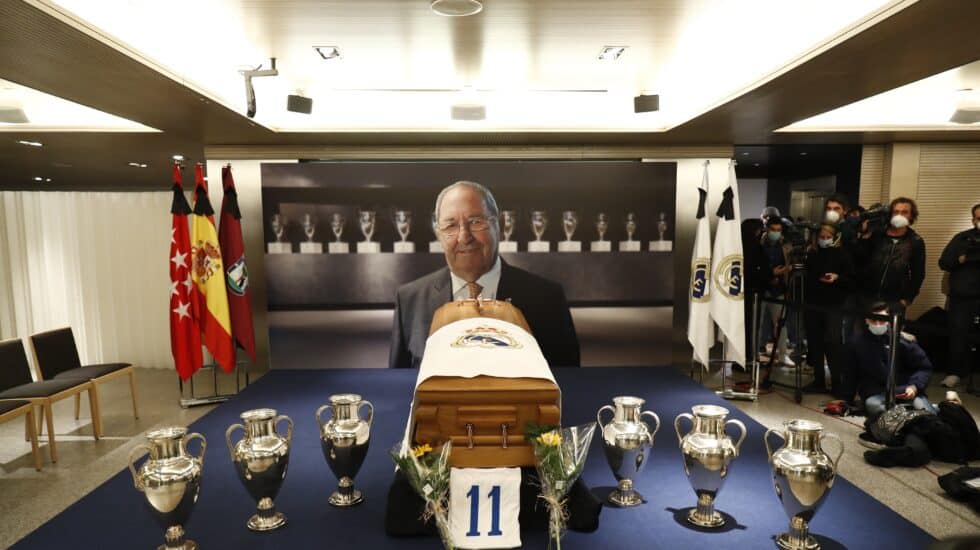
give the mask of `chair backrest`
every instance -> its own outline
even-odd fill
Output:
[[[43,379],[47,380],[51,379],[58,374],[74,368],[80,368],[81,365],[71,327],[66,327],[31,335],[31,340],[38,368]]]
[[[33,381],[28,360],[23,343],[19,338],[0,341],[0,391],[23,384],[29,383]]]

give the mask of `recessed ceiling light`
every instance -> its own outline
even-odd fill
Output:
[[[461,17],[474,15],[481,12],[483,8],[482,2],[475,0],[431,0],[430,9],[435,13],[439,15],[451,17]]]
[[[804,151],[805,152],[800,152],[801,157],[802,156],[806,156],[808,153]]]
[[[39,176],[35,176],[33,179],[35,180],[33,181],[43,181],[44,178],[43,178]]]
[[[612,61],[616,60],[624,53],[627,48],[626,46],[604,46],[599,52],[598,59],[602,61]]]
[[[755,163],[754,162],[753,166],[757,167],[761,165],[759,163]]]
[[[179,162],[184,160],[186,158],[182,155],[180,154],[176,154],[172,156],[172,159]]]
[[[44,182],[45,181],[46,182],[50,182],[52,181],[51,178],[45,178]]]
[[[322,59],[327,60],[338,60],[343,58],[338,46],[313,46],[314,50],[320,55]]]
[[[146,168],[148,165],[144,163],[130,162],[129,161],[128,166],[140,168]]]
[[[43,143],[35,141],[22,140],[18,140],[17,143],[24,145],[35,147],[42,147]]]

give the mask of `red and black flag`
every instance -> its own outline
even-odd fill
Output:
[[[193,311],[191,299],[193,284],[190,271],[192,260],[187,216],[192,212],[184,194],[179,165],[174,165],[173,199],[171,208],[172,218],[172,233],[169,266],[171,286],[170,291],[170,328],[172,353],[176,369],[183,380],[189,379],[203,364],[201,345],[200,329]]]
[[[232,332],[235,342],[255,360],[255,343],[249,292],[248,287],[248,271],[244,253],[241,218],[236,189],[231,170],[231,165],[222,168],[222,179],[224,192],[220,218],[220,225],[218,237],[221,253],[225,263],[225,276]]]

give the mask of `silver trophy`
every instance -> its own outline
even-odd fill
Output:
[[[304,214],[302,222],[302,227],[307,238],[307,242],[313,242],[313,237],[315,233],[316,229],[316,219],[313,215],[309,214]]]
[[[501,212],[502,230],[504,238],[503,242],[509,242],[515,228],[517,213],[513,210],[505,210]]]
[[[562,217],[562,223],[565,235],[566,235],[566,241],[571,241],[578,224],[578,216],[577,212],[569,210],[570,211],[564,211]]]
[[[626,241],[633,242],[633,237],[636,232],[637,228],[636,216],[633,212],[629,212],[626,216],[625,227],[627,234],[628,240]]]
[[[270,225],[274,234],[276,238],[276,242],[282,242],[282,238],[284,233],[287,222],[286,218],[281,215],[277,213],[278,214],[273,214],[270,221]]]
[[[400,237],[402,242],[407,242],[407,238],[411,230],[412,216],[412,212],[407,210],[396,210],[394,214],[394,223],[396,230]]]
[[[330,226],[335,238],[335,242],[340,243],[341,241],[341,237],[347,221],[344,215],[338,212],[334,212],[331,216]]]
[[[376,212],[372,211],[359,211],[359,220],[361,231],[365,238],[365,242],[370,242],[375,229],[376,219]]]
[[[358,472],[367,454],[374,411],[373,405],[356,394],[337,394],[329,397],[330,404],[321,406],[316,412],[316,419],[319,426],[322,451],[329,466],[339,481],[338,489],[330,495],[329,502],[332,506],[345,507],[356,505],[363,501],[362,493],[355,489],[353,479]],[[358,413],[361,406],[368,406],[369,412],[366,419],[359,418]],[[321,421],[321,413],[329,408],[333,416],[325,423]]]
[[[730,411],[722,407],[714,405],[697,405],[692,408],[693,415],[688,413],[682,413],[675,418],[674,425],[683,459],[685,472],[698,498],[697,506],[689,511],[686,521],[701,528],[717,528],[723,526],[725,521],[722,515],[714,510],[714,502],[729,473],[730,462],[738,456],[739,449],[747,434],[747,429],[743,423],[735,419],[725,421]],[[738,426],[741,430],[737,442],[733,443],[731,438],[724,432],[728,424]],[[682,418],[686,418],[692,422],[691,431],[682,436],[680,422]]]
[[[536,238],[536,241],[540,242],[541,241],[547,227],[548,222],[547,211],[533,211],[531,214],[531,222],[532,230]]]
[[[293,422],[287,415],[277,415],[277,410],[265,408],[246,411],[239,416],[245,424],[233,424],[226,431],[226,440],[232,461],[240,479],[248,492],[257,503],[257,512],[248,519],[246,526],[253,531],[270,531],[281,527],[286,524],[286,515],[276,511],[274,501],[285,478],[289,461]],[[288,421],[288,429],[285,438],[276,431],[277,423],[283,420]],[[244,433],[243,439],[233,444],[231,440],[231,433],[240,428]]]
[[[604,238],[606,231],[607,233],[609,222],[607,213],[598,213],[596,219],[596,228],[599,238],[599,242],[604,242]]]
[[[776,540],[777,546],[785,550],[815,550],[820,546],[809,533],[809,523],[825,499],[835,479],[839,460],[844,451],[843,443],[835,434],[823,434],[823,425],[817,422],[797,419],[785,422],[786,430],[768,429],[764,437],[772,471],[775,492],[790,519],[790,531],[779,535]],[[834,460],[821,448],[821,441],[826,438],[834,438],[841,447]],[[784,445],[773,453],[768,438],[773,432],[784,439]]]
[[[165,543],[156,550],[197,550],[198,546],[194,541],[185,539],[184,527],[199,496],[206,442],[205,437],[198,433],[187,434],[186,427],[172,426],[146,432],[147,443],[141,443],[131,450],[129,457],[129,466],[136,489],[144,493],[151,512],[161,527],[165,529]],[[134,464],[135,453],[146,449],[150,456],[137,471]],[[193,439],[201,439],[199,456],[192,456],[187,449],[187,442]]]
[[[659,417],[651,411],[640,411],[646,401],[638,397],[621,396],[613,398],[614,406],[606,405],[597,411],[597,422],[601,428],[602,442],[606,457],[619,486],[609,494],[608,499],[610,503],[620,507],[630,507],[643,503],[642,496],[633,489],[633,480],[640,474],[649,458],[656,434],[660,427]],[[613,411],[613,418],[604,426],[601,420],[603,410]],[[652,431],[648,425],[640,419],[644,416],[650,416],[656,424]]]

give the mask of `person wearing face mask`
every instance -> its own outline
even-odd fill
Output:
[[[839,308],[845,304],[854,286],[854,267],[850,256],[841,246],[842,237],[836,224],[825,223],[820,226],[815,248],[812,245],[806,260],[805,291],[806,303],[820,307]],[[842,314],[838,311],[828,311],[821,309],[808,309],[803,313],[808,345],[807,363],[814,369],[814,380],[804,391],[827,393],[824,371],[824,361],[830,368],[832,393],[836,399],[850,401],[854,395],[853,375],[846,367],[842,357],[844,340]]]
[[[850,348],[850,361],[857,376],[857,391],[864,403],[868,419],[872,420],[884,412],[887,405],[886,393],[889,370],[888,364],[891,339],[889,321],[867,317],[865,321],[865,327],[859,332]],[[915,342],[902,335],[898,339],[898,347],[896,351],[895,380],[896,403],[910,403],[916,409],[922,409],[934,414],[938,411],[929,401],[925,393],[933,368],[923,349]],[[889,315],[889,306],[883,302],[876,302],[868,308],[867,313],[877,315]]]
[[[763,291],[766,297],[784,300],[786,295],[788,276],[793,267],[788,263],[787,250],[782,234],[784,225],[782,219],[778,217],[770,217],[767,222],[760,241],[762,267],[761,271],[764,278]],[[795,366],[787,351],[788,335],[788,330],[785,325],[779,332],[778,342],[774,346],[772,353],[776,354],[776,362],[780,362],[788,366]],[[765,309],[768,314],[768,321],[763,323],[772,330],[762,330],[760,336],[766,338],[775,333],[783,309],[783,305],[765,302]]]
[[[980,315],[980,203],[972,207],[972,228],[961,232],[954,236],[944,249],[938,263],[941,269],[949,273],[949,302],[948,306],[949,326],[949,357],[948,374],[941,383],[947,387],[954,387],[960,382],[960,378],[969,374],[974,368],[978,367],[976,357],[971,352],[970,334],[974,317]]]
[[[828,223],[836,226],[837,232],[840,236],[840,245],[846,249],[849,249],[856,239],[859,223],[854,223],[848,216],[849,209],[847,199],[843,194],[835,193],[827,197],[824,203],[824,218],[823,223]]]
[[[906,308],[918,296],[925,274],[925,260],[926,254],[924,241],[910,226],[915,223],[919,211],[914,200],[899,196],[890,203],[891,218],[889,226],[883,231],[863,236],[856,248],[856,256],[862,263],[859,267],[859,290],[865,303],[880,300]]]

